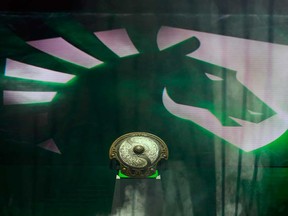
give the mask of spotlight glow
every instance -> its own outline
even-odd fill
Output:
[[[163,26],[162,26],[159,31],[157,35],[157,44],[160,51],[161,51],[177,44],[185,40],[193,37],[193,35],[190,30],[181,29]]]
[[[27,79],[34,80],[51,82],[60,83],[65,83],[69,81],[76,76],[73,75],[64,73],[51,70],[19,62],[14,60],[8,59],[6,59],[6,61],[5,76],[12,77]]]
[[[64,38],[59,37],[57,38],[44,39],[42,40],[28,41],[27,43],[32,46],[42,51],[51,55],[67,61],[84,67],[87,68],[91,68],[102,63],[104,63],[103,62],[91,56],[80,50],[63,39]]]
[[[4,92],[3,90],[3,95],[4,105],[12,105],[29,104],[42,103],[51,102],[55,96],[57,92],[41,92],[21,91],[15,91],[5,90]]]
[[[45,141],[39,144],[38,143],[38,147],[39,147],[46,150],[59,154],[61,154],[61,152],[57,146],[54,140],[53,139],[49,139]]]
[[[139,53],[137,49],[135,47],[130,39],[128,34],[126,30],[124,29],[114,29],[116,30],[103,31],[94,33],[107,47],[120,57],[123,57],[131,55],[137,54]]]

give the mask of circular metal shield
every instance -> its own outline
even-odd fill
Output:
[[[168,159],[168,149],[166,145],[163,140],[156,136],[152,134],[144,132],[133,132],[124,135],[115,140],[111,146],[109,154],[110,159],[115,159],[119,161],[122,173],[131,177],[145,177],[153,174],[156,170],[157,163],[162,159]]]

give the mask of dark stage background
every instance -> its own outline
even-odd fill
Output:
[[[288,46],[288,18],[286,14],[287,3],[283,1],[139,1],[54,1],[11,1],[1,2],[0,25],[0,209],[0,216],[83,216],[110,215],[114,190],[116,172],[109,167],[108,151],[113,140],[126,133],[136,131],[146,131],[161,137],[169,147],[170,157],[164,170],[160,170],[164,202],[160,207],[164,215],[219,215],[223,216],[238,215],[288,215],[287,169],[288,163],[288,135],[286,131],[269,145],[247,152],[240,149],[189,120],[177,117],[167,110],[163,104],[163,91],[166,87],[169,94],[177,103],[209,109],[224,126],[240,126],[228,117],[233,114],[240,115],[242,119],[256,123],[263,121],[278,112],[253,95],[246,86],[240,85],[235,78],[237,72],[185,56],[199,48],[202,42],[192,37],[165,50],[158,50],[157,35],[162,26],[198,31]],[[104,62],[91,68],[61,59],[31,46],[26,42],[60,37],[85,53]],[[9,76],[6,59],[74,76],[69,82],[47,81],[39,79]],[[138,52],[124,56],[118,55],[92,33],[124,29]],[[56,92],[54,99],[43,103],[38,99],[22,104],[6,95],[7,91]],[[223,79],[233,74],[234,83],[225,82],[216,89],[204,73],[224,73]],[[245,113],[250,99],[260,104],[265,113],[256,119],[248,118]],[[131,215],[124,204],[118,215]],[[145,215],[145,209],[136,210],[135,215]],[[269,81],[274,75],[273,71],[264,77]],[[156,195],[149,191],[151,197]],[[25,94],[17,97],[25,98]]]

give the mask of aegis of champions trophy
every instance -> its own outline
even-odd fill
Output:
[[[149,133],[143,132],[134,132],[123,135],[114,141],[110,148],[109,156],[112,161],[112,168],[119,170],[118,176],[121,178],[149,178],[158,177],[158,173],[157,166],[158,162],[163,159],[168,160],[168,150],[167,146],[164,141],[155,135]]]
[[[125,134],[116,139],[111,145],[109,153],[109,157],[111,160],[111,167],[117,170],[116,180],[112,208],[112,215],[135,215],[134,213],[141,215],[162,215],[163,195],[160,175],[157,168],[162,166],[162,159],[167,160],[169,155],[167,146],[163,140],[157,136],[146,132],[130,132],[132,133]]]

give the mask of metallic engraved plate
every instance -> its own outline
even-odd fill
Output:
[[[115,140],[111,146],[109,154],[110,159],[116,159],[120,164],[121,172],[128,176],[136,178],[146,177],[155,173],[157,164],[161,159],[168,159],[168,149],[166,145],[163,140],[156,136],[152,134],[143,132],[133,132],[124,135]]]

